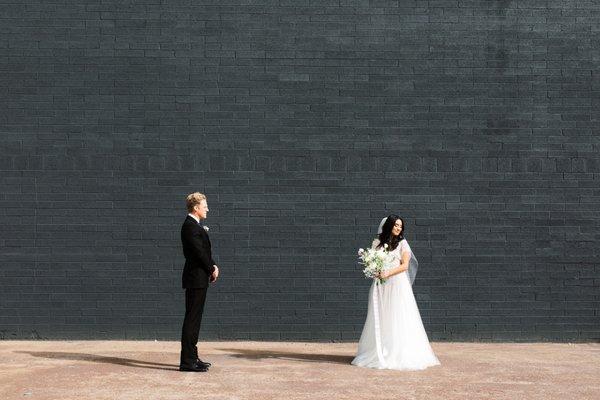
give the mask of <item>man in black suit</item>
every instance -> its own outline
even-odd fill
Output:
[[[198,359],[197,345],[202,316],[209,282],[215,282],[219,275],[219,270],[211,256],[211,244],[206,229],[200,224],[200,220],[205,219],[209,210],[207,204],[206,198],[203,194],[196,192],[187,196],[187,208],[189,213],[181,228],[181,237],[185,262],[182,278],[182,286],[185,290],[186,311],[182,329],[181,342],[180,371],[206,372],[211,364]]]

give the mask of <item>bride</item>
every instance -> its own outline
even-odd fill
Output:
[[[404,235],[404,221],[396,215],[391,215],[381,221],[378,232],[379,236],[373,241],[372,248],[381,248],[387,243],[392,261],[388,262],[380,276],[387,281],[380,284],[376,278],[370,288],[367,316],[358,347],[357,355],[351,363],[358,366],[381,369],[418,370],[440,364],[429,343],[412,290],[412,285],[418,264]]]

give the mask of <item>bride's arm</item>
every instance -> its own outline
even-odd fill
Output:
[[[386,279],[394,275],[399,274],[408,270],[410,258],[411,258],[411,252],[409,251],[402,252],[400,263],[399,263],[398,267],[387,270],[381,273],[381,278]]]

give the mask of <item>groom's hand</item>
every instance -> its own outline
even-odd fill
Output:
[[[219,275],[219,270],[217,266],[215,265],[214,264],[214,269],[213,273],[212,273],[210,278],[210,282],[215,282],[217,279]]]

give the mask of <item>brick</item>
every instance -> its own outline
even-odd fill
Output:
[[[599,223],[597,116],[599,107],[594,59],[600,45],[588,35],[597,30],[597,6],[591,2],[521,1],[517,2],[352,0],[214,4],[185,11],[170,4],[142,0],[124,11],[118,4],[48,6],[36,0],[8,7],[2,21],[6,39],[0,42],[0,312],[0,339],[46,339],[177,339],[182,315],[180,225],[185,215],[184,195],[197,190],[207,193],[215,258],[222,268],[222,280],[209,291],[203,338],[273,340],[357,340],[365,318],[369,282],[360,276],[354,252],[371,241],[381,217],[394,212],[406,217],[408,239],[421,264],[414,290],[430,340],[597,341],[600,273],[594,240]]]

